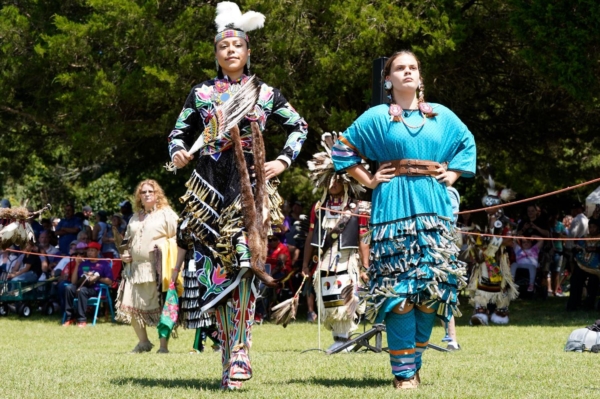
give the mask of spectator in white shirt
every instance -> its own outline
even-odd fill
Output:
[[[571,213],[573,217],[569,231],[569,237],[574,238],[580,238],[586,236],[588,233],[588,219],[584,212],[584,205],[579,202],[572,205]]]

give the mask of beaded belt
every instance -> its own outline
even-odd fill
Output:
[[[415,176],[436,176],[440,174],[437,170],[441,167],[443,167],[443,165],[437,162],[432,161],[420,160],[403,159],[401,160],[395,160],[390,162],[395,169],[394,175],[398,176],[402,175]]]

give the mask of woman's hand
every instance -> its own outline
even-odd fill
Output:
[[[363,272],[361,272],[360,275],[360,277],[363,282],[364,283],[368,283],[369,281],[369,277],[367,273]]]
[[[375,189],[380,183],[389,182],[395,175],[394,173],[395,169],[390,162],[385,162],[380,165],[376,173],[372,177],[368,185],[367,186],[372,189]]]
[[[171,281],[176,282],[178,278],[179,274],[179,269],[177,268],[173,268],[172,270]]]
[[[444,183],[446,186],[450,186],[454,184],[454,183],[461,175],[461,173],[449,170],[446,170],[443,166],[439,168],[438,167],[437,172],[440,173],[436,178],[440,183]]]
[[[276,160],[274,161],[270,161],[265,163],[265,177],[268,181],[269,180],[277,176],[283,172],[287,167],[287,163],[281,160]]]
[[[132,259],[131,255],[129,254],[124,254],[121,256],[121,260],[126,263],[131,263]]]
[[[194,157],[191,153],[190,155],[186,150],[178,150],[173,156],[172,160],[175,166],[180,169],[181,168],[185,167]]]

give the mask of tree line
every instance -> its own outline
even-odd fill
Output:
[[[277,0],[239,0],[241,10],[258,10],[267,16],[265,28],[251,33],[252,71],[269,84],[280,89],[309,124],[309,137],[294,170],[283,175],[282,192],[309,202],[312,198],[304,164],[318,148],[321,132],[342,131],[369,106],[371,94],[372,60],[406,48],[420,56],[428,101],[446,104],[462,119],[477,138],[479,164],[493,164],[498,179],[525,197],[596,177],[600,160],[597,125],[600,66],[600,7],[595,0],[379,0]],[[70,199],[113,210],[142,178],[156,178],[164,186],[174,205],[189,174],[186,169],[173,176],[161,167],[168,161],[166,138],[192,85],[216,76],[213,45],[215,1],[181,0],[67,0],[61,1],[3,0],[0,12],[0,169],[1,195],[59,205]],[[485,187],[479,179],[461,179],[458,184],[468,206],[477,206]],[[283,131],[273,124],[264,134],[272,158],[284,142]]]

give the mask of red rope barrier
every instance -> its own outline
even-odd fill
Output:
[[[12,252],[26,254],[34,255],[51,257],[66,258],[76,258],[84,260],[98,260],[113,261],[121,258],[90,258],[68,255],[55,255],[46,253],[44,254],[40,253],[30,252],[12,249],[8,248],[10,249],[6,249],[7,252]]]
[[[537,237],[513,236],[497,235],[485,233],[474,232],[470,232],[459,230],[460,234],[472,235],[476,235],[488,237],[496,237],[518,239],[522,239],[550,241],[589,241],[600,240],[600,238],[555,238]],[[339,211],[324,207],[318,207],[317,210],[327,210],[333,213],[345,213],[349,211]],[[355,216],[361,217],[370,218],[370,215],[356,214],[350,212],[350,215]]]
[[[519,204],[536,200],[542,198],[568,191],[581,187],[594,183],[600,182],[600,177],[592,180],[572,186],[571,186],[558,190],[526,199],[515,201],[499,205],[482,208],[477,209],[473,210],[467,210],[458,212],[457,214],[462,214],[473,213],[488,210],[498,209]]]
[[[332,213],[346,214],[350,214],[351,216],[364,217],[370,219],[371,216],[366,214],[356,214],[349,211],[341,211],[328,208],[319,206],[320,207],[315,208],[315,210],[327,210]]]
[[[454,214],[462,214],[473,213],[488,210],[498,209],[528,202],[543,198],[571,190],[591,184],[600,182],[600,177],[592,180],[572,186],[571,186],[558,190],[528,198],[499,205],[470,210],[461,211]],[[349,211],[340,211],[320,206],[321,207],[315,208],[318,210],[323,209],[333,213],[346,213]],[[370,215],[357,214],[350,212],[350,215],[354,216],[365,217],[370,219]]]
[[[500,235],[496,235],[487,233],[473,232],[458,230],[460,234],[470,235],[474,235],[488,237],[495,237],[517,239],[521,239],[547,241],[596,241],[600,240],[598,237],[594,238],[556,238],[533,236],[522,236]]]

